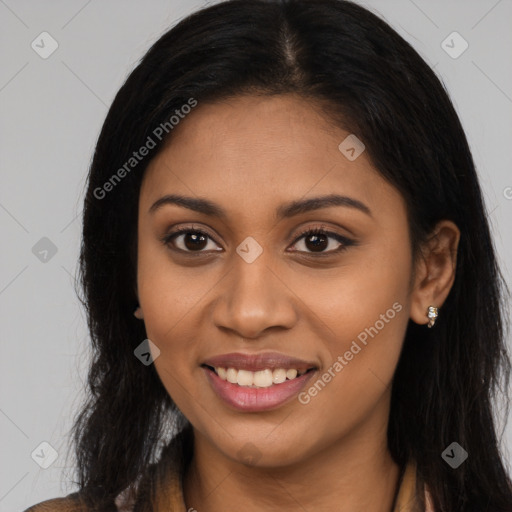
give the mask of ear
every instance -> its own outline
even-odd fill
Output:
[[[442,220],[434,228],[433,233],[421,247],[421,252],[416,263],[414,284],[412,289],[410,317],[416,324],[427,324],[429,320],[427,314],[429,305],[440,308],[448,296],[455,279],[458,244],[460,239],[460,231],[454,222],[447,220]]]
[[[134,287],[133,291],[135,295],[137,302],[136,304],[136,308],[133,314],[138,319],[142,320],[143,318],[143,312],[141,306],[140,308],[139,300],[138,296],[139,297],[137,284],[135,284]]]
[[[138,305],[134,312],[134,316],[138,319],[142,320],[143,318],[143,313],[142,308]]]

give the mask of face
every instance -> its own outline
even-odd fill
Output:
[[[378,175],[364,151],[357,158],[338,147],[349,134],[331,125],[308,101],[292,95],[268,97],[245,96],[214,104],[200,104],[173,130],[173,139],[150,163],[142,184],[139,204],[137,285],[140,309],[149,339],[161,350],[153,364],[168,393],[193,426],[198,437],[215,452],[236,461],[276,467],[299,462],[334,445],[351,447],[350,439],[385,432],[389,410],[390,384],[399,356],[409,316],[412,261],[405,203],[399,192]],[[171,195],[189,199],[173,202]]]

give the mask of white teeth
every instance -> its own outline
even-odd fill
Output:
[[[273,382],[276,384],[280,383],[285,382],[287,374],[286,370],[284,369],[277,369],[273,371]]]
[[[238,371],[232,368],[229,368],[227,371],[226,376],[226,380],[231,383],[235,384],[237,383],[237,379]]]
[[[236,378],[237,383],[241,386],[249,386],[253,384],[253,376],[252,372],[244,370],[238,370],[237,375],[237,380]],[[231,368],[227,371],[232,370]]]
[[[221,379],[240,386],[256,388],[263,388],[282,383],[287,380],[292,380],[304,374],[306,370],[299,371],[296,369],[266,369],[254,372],[246,370],[237,370],[233,368],[228,368],[216,367],[215,371]]]
[[[288,369],[286,372],[286,377],[290,380],[294,379],[297,375],[297,373],[298,373],[296,369]]]
[[[253,384],[258,387],[267,387],[272,386],[273,382],[273,372],[269,368],[264,370],[255,372],[253,378]],[[252,373],[251,371],[247,373]]]

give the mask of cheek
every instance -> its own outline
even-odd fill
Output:
[[[407,323],[407,313],[410,275],[411,271],[411,257],[404,243],[397,250],[391,243],[377,240],[368,247],[360,247],[348,254],[340,266],[321,273],[316,270],[302,270],[300,278],[290,272],[288,278],[290,285],[306,306],[304,311],[311,310],[321,322],[319,335],[329,339],[336,338],[330,345],[338,353],[360,333],[378,322],[378,327],[382,327],[381,314],[391,321],[385,323],[385,328],[380,330],[390,332],[391,339],[395,339],[393,329],[399,333]],[[398,305],[393,309],[394,303],[399,303],[402,311],[397,315]]]
[[[302,298],[305,305],[304,312],[311,311],[310,322],[315,322],[317,335],[322,339],[329,354],[319,376],[326,384],[320,383],[306,390],[305,400],[318,400],[315,406],[320,409],[327,408],[334,402],[350,411],[356,417],[366,411],[378,400],[392,379],[399,357],[408,322],[408,287],[411,268],[410,254],[403,242],[398,250],[383,242],[355,253],[345,260],[345,264],[323,277],[313,273],[305,275],[294,283],[294,291]],[[339,415],[335,414],[337,421],[345,421]]]
[[[144,320],[147,336],[160,350],[159,356],[154,360],[155,369],[168,394],[187,418],[198,421],[194,407],[189,407],[191,395],[197,397],[196,380],[201,369],[197,365],[197,323],[190,320],[201,303],[206,291],[211,288],[204,280],[192,276],[194,270],[176,266],[165,251],[152,249],[149,244],[139,249],[138,268],[138,285],[140,302],[143,304]],[[191,375],[191,368],[196,368]]]
[[[163,343],[167,340],[166,332],[170,336],[178,323],[186,323],[181,321],[187,314],[200,305],[202,299],[215,282],[214,272],[203,266],[192,266],[178,265],[173,259],[169,250],[159,242],[152,240],[148,233],[141,233],[139,238],[137,282],[140,301],[143,305],[145,324]]]
[[[183,333],[183,328],[187,326],[186,317],[200,301],[204,292],[196,279],[192,278],[187,271],[175,265],[167,251],[151,240],[147,234],[142,234],[139,239],[137,279],[138,292],[140,301],[143,307],[144,321],[148,338],[157,345],[166,360],[166,354],[172,347],[173,359],[179,355],[180,347],[186,346],[186,343],[172,343],[178,339],[178,330],[181,339],[188,334]],[[158,368],[158,358],[155,363]]]
[[[144,320],[147,336],[160,349],[160,355],[154,362],[156,370],[166,390],[181,410],[190,418],[196,418],[196,411],[190,404],[190,395],[206,406],[200,398],[202,380],[204,376],[199,363],[204,354],[204,345],[201,345],[201,339],[207,339],[206,335],[200,335],[200,326],[205,324],[200,320],[206,305],[215,291],[215,287],[226,271],[212,265],[185,266],[177,264],[166,249],[141,236],[138,257],[138,289],[140,301],[143,306]]]

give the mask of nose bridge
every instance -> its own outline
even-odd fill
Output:
[[[217,302],[214,314],[214,320],[217,325],[236,331],[245,338],[253,338],[269,327],[278,326],[290,328],[296,320],[296,316],[290,290],[278,279],[276,270],[270,268],[270,260],[269,255],[264,251],[252,261],[237,254],[233,254],[233,261],[231,269],[220,291],[221,297]],[[238,250],[247,249],[241,243]]]

